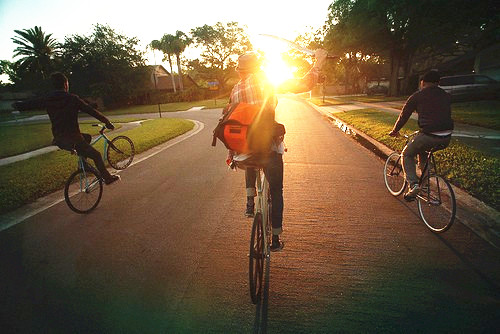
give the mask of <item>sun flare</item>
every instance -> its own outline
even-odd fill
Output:
[[[293,77],[293,75],[295,68],[291,66],[283,59],[283,54],[288,51],[287,47],[274,42],[271,40],[263,38],[255,38],[252,42],[256,49],[257,50],[263,52],[264,56],[264,61],[262,69],[271,83],[276,86]]]

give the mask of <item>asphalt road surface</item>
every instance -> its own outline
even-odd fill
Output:
[[[382,161],[322,118],[316,111],[300,101],[284,97],[280,101],[276,118],[287,126],[284,182],[284,251],[272,254],[262,301],[257,306],[251,303],[248,291],[248,254],[251,220],[244,218],[245,195],[243,171],[231,172],[225,165],[226,149],[219,143],[215,149],[210,146],[212,129],[220,115],[220,110],[162,114],[163,116],[194,119],[206,124],[200,133],[122,172],[122,182],[104,189],[103,199],[96,210],[87,215],[75,214],[62,202],[0,233],[0,316],[2,333],[259,333],[405,332],[496,332],[500,324],[500,253],[458,222],[445,234],[437,236],[430,232],[419,219],[416,205],[391,196],[385,188],[382,177]]]

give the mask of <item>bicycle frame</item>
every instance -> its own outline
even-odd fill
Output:
[[[80,170],[82,170],[84,176],[85,184],[83,184],[82,179],[79,180],[80,184],[80,191],[90,192],[95,185],[99,182],[99,178],[94,180],[90,183],[88,181],[84,159],[83,157],[79,156],[78,155],[79,159],[78,164]]]
[[[431,176],[438,175],[435,160],[433,153],[435,149],[431,149],[427,154],[427,158],[421,174],[419,180],[419,185],[423,185],[426,178],[429,185]],[[427,187],[427,191],[424,195],[420,193],[416,196],[420,199],[431,204],[436,205],[441,205],[441,194],[439,182],[437,184],[437,198],[430,198],[431,194],[430,193],[430,186]],[[409,135],[403,135],[407,140],[405,146],[408,144],[411,139],[419,133],[419,130]],[[403,157],[400,154],[398,161]]]
[[[101,130],[99,132],[99,136],[92,140],[90,144],[91,145],[93,146],[94,145],[103,138],[104,138],[103,153],[103,160],[106,161],[108,160],[107,153],[107,147],[110,140],[104,133],[105,126],[102,126]],[[94,125],[97,126],[99,125]]]
[[[267,197],[269,186],[269,184],[262,169],[257,169],[257,183],[256,187],[257,192],[256,211],[257,212],[262,214],[263,223],[264,225],[263,232],[263,236],[265,253],[264,255],[269,259],[270,253],[270,239],[271,229],[269,225],[269,200]]]

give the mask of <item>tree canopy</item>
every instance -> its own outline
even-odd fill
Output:
[[[204,25],[191,30],[194,43],[202,48],[201,59],[190,62],[191,68],[201,77],[206,80],[210,80],[217,79],[223,88],[229,79],[235,74],[234,69],[236,64],[237,56],[252,48],[252,47],[244,28],[239,26],[237,22],[231,22],[224,24],[218,21],[214,26]]]

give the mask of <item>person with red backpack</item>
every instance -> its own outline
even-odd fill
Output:
[[[264,172],[269,183],[272,205],[272,223],[273,231],[271,250],[278,251],[282,249],[284,244],[280,238],[282,231],[283,205],[283,160],[284,146],[283,139],[285,131],[284,126],[275,122],[275,112],[278,102],[276,94],[285,92],[300,93],[308,91],[319,81],[319,71],[327,56],[327,51],[320,49],[315,52],[316,61],[308,73],[300,79],[292,79],[275,88],[270,84],[260,67],[261,61],[258,52],[247,52],[239,57],[236,70],[239,74],[240,80],[233,88],[230,95],[229,106],[246,105],[255,106],[256,115],[252,117],[252,122],[248,129],[248,133],[245,134],[248,142],[248,151],[252,154],[266,155],[266,164],[264,168]],[[247,208],[245,213],[249,216],[253,216],[254,204],[256,175],[255,170],[246,168],[246,174]]]

